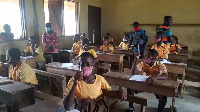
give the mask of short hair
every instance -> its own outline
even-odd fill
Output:
[[[52,27],[51,23],[49,23],[51,22],[47,23],[46,22],[45,27]]]
[[[38,39],[34,36],[32,36],[28,39],[32,39],[36,40]]]
[[[133,26],[135,25],[138,25],[139,27],[139,22],[135,22],[134,21]]]
[[[177,37],[173,35],[172,34],[172,39],[173,37],[178,44],[178,37]]]
[[[129,35],[126,35],[124,36],[129,38]]]
[[[160,31],[159,30],[156,34],[158,37],[158,35],[162,37],[164,37],[164,32]]]
[[[21,53],[19,49],[17,48],[11,48],[7,51],[9,55],[13,60],[20,60]]]
[[[110,33],[106,33],[106,36],[110,35]]]
[[[148,53],[150,53],[152,57],[156,58],[158,56],[158,52],[154,49],[150,49],[149,48]]]
[[[82,41],[82,43],[89,45],[89,40],[87,38],[83,38]]]
[[[108,40],[109,40],[109,37],[105,37],[104,36],[103,41]]]
[[[3,27],[3,29],[10,28],[10,25],[6,24],[4,24]]]
[[[170,16],[166,16],[165,15],[164,20],[168,20],[168,19],[173,17]]]
[[[87,52],[83,52],[80,56],[81,57],[85,57],[83,56],[91,57],[94,61],[94,57],[91,53]]]

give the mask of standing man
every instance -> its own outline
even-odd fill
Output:
[[[53,60],[54,62],[58,62],[58,47],[57,47],[59,43],[59,38],[57,37],[57,33],[52,30],[52,28],[51,23],[46,23],[46,31],[43,33],[42,38],[42,43],[45,47],[44,53],[47,55],[51,55],[53,56]]]
[[[130,39],[128,47],[129,49],[133,41],[134,46],[133,50],[134,52],[139,51],[140,51],[140,59],[144,58],[143,57],[146,44],[148,42],[148,38],[149,38],[146,31],[142,29],[140,29],[139,24],[138,22],[134,22],[133,24],[134,32],[133,31],[130,35]]]
[[[172,33],[170,27],[172,24],[172,20],[173,20],[171,16],[165,16],[164,18],[164,22],[162,26],[160,26],[157,30],[157,32],[161,32],[160,31],[164,33],[163,42],[165,44],[169,43],[168,39],[172,38]]]

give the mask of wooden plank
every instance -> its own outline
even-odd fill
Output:
[[[42,91],[37,91],[35,95],[35,97],[39,98],[40,99],[49,101],[54,103],[61,104],[62,104],[63,100],[63,99],[49,94],[41,92]]]
[[[169,54],[168,59],[169,61],[181,63],[187,63],[187,57],[189,57],[185,54]]]
[[[48,72],[36,69],[33,69],[34,72],[41,75],[45,76],[59,79],[64,80],[66,80],[66,77],[61,75],[56,74],[52,72]]]
[[[36,58],[34,57],[20,57],[20,58],[24,63],[28,64],[31,68],[36,69],[36,60],[35,62]]]
[[[114,54],[120,54],[133,55],[133,50],[114,50]]]

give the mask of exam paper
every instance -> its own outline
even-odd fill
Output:
[[[74,66],[73,63],[63,63],[62,65],[62,69],[63,68],[73,67]]]
[[[167,63],[171,64],[171,62],[165,59],[163,59],[163,60],[159,62],[163,63]]]
[[[133,75],[129,80],[142,81],[146,81],[146,79],[150,76],[140,75]]]

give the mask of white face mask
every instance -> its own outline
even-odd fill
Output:
[[[127,42],[127,39],[123,38],[123,42]]]

